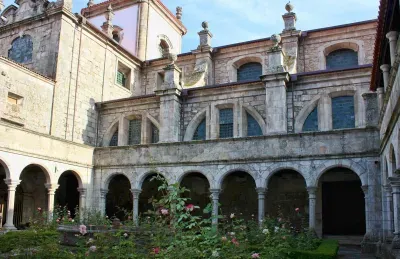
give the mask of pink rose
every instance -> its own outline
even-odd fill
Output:
[[[189,211],[193,211],[194,209],[194,205],[193,204],[189,204],[186,206],[186,210]]]
[[[235,245],[238,246],[239,246],[239,242],[235,239],[237,238],[232,238],[231,242]]]
[[[80,225],[79,228],[79,232],[83,235],[85,235],[87,232],[87,227],[84,225]]]
[[[158,247],[156,247],[152,249],[154,254],[159,254],[160,250],[160,248]]]
[[[254,258],[260,258],[260,257],[259,253],[254,253],[254,255],[253,253],[251,257]]]
[[[168,215],[168,209],[161,209],[161,213],[164,215]]]
[[[299,208],[295,208],[295,211],[298,212],[299,212],[300,209]]]
[[[40,212],[42,210],[41,207],[39,207],[36,209]]]

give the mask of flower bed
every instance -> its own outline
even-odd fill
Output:
[[[294,259],[333,259],[337,257],[337,255],[339,247],[338,241],[334,240],[323,240],[320,245],[316,250],[312,251],[304,251],[298,250],[293,252],[290,257]]]

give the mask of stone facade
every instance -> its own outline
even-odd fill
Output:
[[[187,32],[180,21],[157,0],[143,1],[110,1],[85,8],[80,15],[72,15],[70,1],[58,2],[28,14],[25,6],[6,8],[3,14],[6,18],[20,12],[18,20],[0,23],[0,40],[8,43],[0,45],[0,73],[0,97],[5,100],[0,108],[0,176],[8,186],[7,192],[0,188],[0,203],[7,203],[5,228],[12,229],[24,222],[32,209],[23,204],[18,188],[24,188],[31,193],[36,193],[25,174],[32,172],[39,175],[37,185],[45,184],[48,193],[38,193],[32,204],[48,203],[44,207],[52,211],[54,202],[77,196],[80,207],[99,210],[103,213],[110,213],[110,195],[120,188],[134,196],[132,208],[135,221],[146,205],[144,199],[149,196],[148,179],[156,170],[170,182],[203,182],[205,188],[195,187],[202,200],[212,194],[213,212],[218,214],[218,201],[223,202],[224,213],[231,207],[251,213],[257,212],[260,221],[267,213],[275,214],[273,202],[281,201],[289,211],[300,205],[309,219],[309,226],[321,236],[329,234],[326,211],[327,188],[338,188],[338,183],[354,185],[347,190],[361,194],[361,200],[353,200],[358,204],[365,204],[361,209],[362,225],[356,234],[363,235],[365,244],[376,244],[388,219],[382,217],[382,188],[379,152],[381,143],[378,124],[372,113],[383,103],[382,97],[369,91],[373,46],[376,29],[375,20],[303,32],[295,28],[295,13],[286,13],[283,17],[285,26],[282,33],[269,38],[212,48],[212,33],[203,21],[198,44],[190,53],[180,53],[181,36]],[[109,14],[103,31],[89,21],[91,17],[137,4],[139,11],[136,55],[112,38],[113,16]],[[357,54],[357,66],[326,69],[326,57],[342,48]],[[21,45],[15,44],[18,55],[8,55],[14,39],[24,39],[24,35],[30,35],[32,42],[32,58],[25,64],[16,63],[24,58]],[[65,193],[61,200],[59,190],[66,190],[64,177],[76,177],[78,195]],[[144,60],[155,55],[161,40],[169,39],[174,50],[163,52],[162,58]],[[316,108],[318,129],[304,133],[303,126],[307,118]],[[233,117],[222,126],[221,110],[227,110]],[[250,137],[249,122],[260,128],[259,135]],[[231,138],[221,138],[221,128],[230,131]],[[342,118],[347,122],[337,129],[335,118]],[[194,141],[193,137],[200,129],[203,140]],[[251,78],[238,76],[244,67]],[[129,146],[132,136],[141,143]],[[338,106],[335,100],[340,97],[347,101]],[[236,205],[247,198],[251,199],[247,205]],[[130,126],[133,119],[136,124],[135,132]],[[123,181],[127,179],[119,188],[113,184]],[[383,126],[388,127],[389,121],[383,119]],[[230,189],[237,193],[229,197]],[[154,28],[162,20],[163,26]]]

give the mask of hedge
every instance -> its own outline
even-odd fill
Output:
[[[337,256],[339,246],[338,241],[334,240],[323,240],[320,245],[317,249],[312,251],[308,251],[296,250],[290,253],[290,258],[297,259],[335,259]]]
[[[40,246],[54,242],[58,243],[59,239],[59,234],[55,231],[14,231],[10,232],[5,233],[7,234],[0,235],[0,253],[6,253],[11,251],[15,249],[23,249],[32,248]]]

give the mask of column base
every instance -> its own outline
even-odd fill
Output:
[[[374,254],[379,250],[380,244],[380,237],[378,233],[372,231],[365,234],[363,239],[361,243],[362,253],[369,253]]]
[[[395,233],[395,235],[392,242],[391,247],[391,249],[400,249],[400,236],[399,238],[400,233]]]
[[[4,226],[3,224],[3,229],[10,231],[14,231],[18,229],[13,225],[9,225],[5,224]]]

